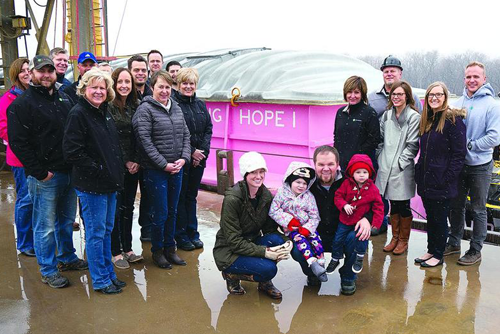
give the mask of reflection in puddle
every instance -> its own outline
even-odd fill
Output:
[[[128,270],[117,270],[117,276],[128,283],[122,294],[115,296],[104,296],[93,291],[88,271],[64,273],[73,284],[64,289],[53,289],[42,283],[36,261],[18,256],[15,247],[15,234],[12,222],[13,204],[7,204],[7,194],[0,194],[0,248],[3,258],[0,276],[0,333],[50,332],[50,328],[58,328],[59,332],[147,333],[310,333],[314,332],[357,333],[396,332],[413,333],[496,333],[500,324],[497,314],[500,307],[500,291],[498,287],[500,248],[486,245],[482,251],[483,259],[481,265],[464,268],[455,264],[457,257],[447,257],[444,266],[426,271],[413,264],[413,258],[420,255],[426,244],[426,234],[416,232],[412,233],[409,254],[398,257],[381,252],[387,240],[386,236],[372,238],[365,268],[358,278],[356,295],[349,297],[340,295],[340,279],[338,271],[329,276],[329,281],[320,287],[308,287],[298,264],[292,260],[280,262],[277,276],[273,281],[283,294],[282,302],[277,302],[258,292],[256,283],[243,282],[247,294],[240,296],[228,295],[225,283],[213,260],[212,250],[218,228],[218,211],[203,209],[204,201],[200,200],[200,232],[206,248],[190,252],[179,252],[188,263],[185,267],[174,266],[173,270],[161,270],[153,265],[150,252],[151,243],[142,243],[139,239],[140,231],[135,214],[133,248],[137,254],[143,253],[145,259]],[[84,228],[73,235],[78,257],[84,255]],[[65,319],[61,322],[61,313],[65,311]]]
[[[133,269],[134,281],[134,282],[142,296],[145,302],[146,300],[147,302],[147,287],[145,275],[145,268],[141,269],[142,270]]]

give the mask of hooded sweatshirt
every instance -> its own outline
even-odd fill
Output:
[[[310,180],[306,191],[296,196],[286,180],[294,171],[300,168],[308,168],[314,171],[312,167],[306,163],[298,162],[292,162],[289,166],[283,178],[283,186],[279,188],[274,198],[269,211],[269,216],[283,228],[285,235],[289,235],[291,231],[288,229],[288,225],[293,218],[296,218],[300,223],[302,227],[306,229],[311,233],[315,233],[319,222],[319,214],[314,197],[309,189],[313,184],[316,178],[315,177]]]
[[[493,148],[500,144],[500,103],[494,100],[494,91],[490,84],[486,83],[475,92],[471,98],[467,94],[467,88],[464,88],[463,96],[458,99],[454,104],[455,107],[466,109],[467,113],[464,122],[466,126],[466,133],[467,151],[465,161],[465,165],[474,166],[485,164],[492,160]]]
[[[339,218],[341,223],[345,225],[354,225],[366,215],[369,211],[373,211],[372,227],[380,228],[383,220],[384,212],[384,206],[381,199],[380,193],[374,182],[375,176],[375,172],[370,158],[364,154],[356,154],[350,159],[346,172],[347,179],[342,184],[335,194],[334,201],[336,207],[340,210],[340,214]],[[353,177],[351,167],[358,162],[362,162],[369,165],[371,177],[360,187]],[[355,207],[353,214],[348,216],[343,207],[347,204],[349,204]]]

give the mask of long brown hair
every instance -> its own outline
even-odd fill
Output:
[[[394,90],[400,87],[404,90],[406,99],[406,105],[409,105],[412,109],[416,110],[415,101],[413,97],[411,86],[405,81],[398,81],[393,84],[389,95],[389,101],[387,109],[391,110],[394,106],[392,102],[392,94]]]
[[[119,108],[123,112],[125,105],[121,105],[121,101],[118,97],[119,95],[117,89],[117,83],[119,76],[122,72],[126,72],[130,75],[131,81],[131,91],[128,95],[126,99],[125,104],[133,107],[133,108],[137,107],[137,89],[134,78],[130,70],[126,68],[118,68],[113,71],[111,76],[113,80],[113,89],[115,93],[115,98],[112,103]]]
[[[420,123],[419,131],[420,135],[430,131],[432,127],[433,122],[435,121],[436,117],[439,118],[438,123],[436,130],[438,132],[443,133],[443,131],[446,119],[446,113],[449,108],[448,103],[449,92],[446,86],[443,82],[434,82],[427,88],[425,96],[425,100],[421,118]],[[443,91],[444,95],[444,100],[441,110],[433,111],[429,103],[429,95],[432,89],[436,87],[441,87]],[[454,118],[453,121],[454,124]]]
[[[24,91],[27,87],[24,87],[22,83],[20,82],[19,78],[19,74],[21,73],[23,65],[26,63],[29,65],[29,60],[26,58],[19,58],[14,61],[11,64],[9,71],[9,77],[13,85],[14,85],[18,88]]]

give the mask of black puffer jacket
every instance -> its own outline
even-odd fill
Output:
[[[65,123],[72,105],[68,96],[61,91],[55,90],[51,96],[45,87],[30,85],[28,89],[16,99],[7,109],[9,143],[12,150],[24,166],[26,174],[34,177],[39,180],[45,179],[49,171],[70,172],[71,166],[64,161],[62,146]]]
[[[113,120],[107,109],[107,104],[103,103],[99,109],[90,104],[86,99],[80,98],[78,102],[71,110],[66,123],[63,144],[63,151],[67,162],[73,164],[72,179],[74,187],[81,191],[96,193],[107,193],[122,190],[124,181],[124,164],[117,131]]]
[[[146,96],[141,102],[133,117],[132,122],[140,154],[140,162],[141,166],[147,169],[157,169],[164,170],[168,162],[172,163],[181,158],[185,159],[188,164],[190,161],[191,153],[190,134],[182,112],[176,101],[170,100],[168,109],[151,96]]]
[[[334,146],[339,151],[340,159],[340,165],[343,171],[345,171],[348,163],[354,154],[367,154],[376,166],[375,151],[381,139],[380,134],[380,124],[376,113],[373,108],[362,101],[355,105],[349,105],[339,109],[336,113],[334,135]]]
[[[125,163],[130,161],[133,162],[138,162],[138,159],[136,147],[136,142],[135,135],[133,131],[132,122],[132,118],[135,112],[135,108],[130,105],[125,105],[123,112],[121,111],[119,107],[111,103],[108,106],[108,110],[115,123],[116,128],[118,132],[119,140],[123,155],[123,159]]]
[[[196,95],[192,97],[182,95],[179,93],[172,96],[178,103],[182,111],[191,136],[190,140],[191,146],[191,153],[198,149],[203,151],[204,155],[208,158],[209,153],[213,127],[210,115],[207,110],[205,102],[197,98]],[[204,167],[206,166],[206,158],[199,164]]]

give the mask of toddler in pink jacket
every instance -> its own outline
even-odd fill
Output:
[[[269,215],[274,220],[283,228],[285,235],[289,236],[306,260],[314,274],[324,283],[328,280],[325,267],[325,262],[321,240],[316,231],[320,219],[316,203],[313,195],[309,190],[316,178],[314,169],[306,163],[296,162],[292,162],[289,166],[283,180],[283,186],[279,188],[272,202]]]

